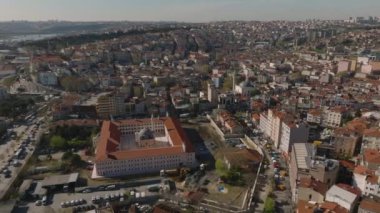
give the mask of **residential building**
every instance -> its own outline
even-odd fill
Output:
[[[359,153],[360,149],[361,137],[359,134],[348,127],[341,127],[343,128],[339,128],[335,129],[331,140],[333,146],[335,150],[335,155],[341,157],[350,157],[354,156]]]
[[[262,132],[274,142],[274,146],[281,149],[286,156],[290,150],[293,143],[303,143],[307,142],[309,133],[309,127],[305,124],[298,121],[295,117],[290,114],[286,114],[285,112],[269,109],[267,113],[265,112],[260,114],[260,122],[259,127]]]
[[[343,207],[338,204],[334,202],[325,201],[322,203],[316,203],[312,201],[309,201],[299,200],[297,204],[297,206],[296,213],[327,213],[331,212],[332,213],[348,213],[349,211]]]
[[[217,104],[218,100],[218,97],[216,89],[214,85],[210,83],[208,83],[207,97],[208,101],[212,104]]]
[[[380,202],[374,200],[372,199],[366,198],[361,201],[358,209],[358,213],[380,213]]]
[[[321,124],[322,120],[322,111],[317,109],[312,109],[308,111],[307,116],[307,122],[315,124]]]
[[[248,172],[257,171],[257,169],[261,161],[262,157],[258,151],[244,148],[243,149],[237,148],[225,148],[227,149],[223,149],[222,153],[224,153],[224,162],[227,166],[228,169],[234,168],[238,168]]]
[[[178,120],[168,117],[163,118],[137,119],[114,121],[104,121],[102,127],[96,152],[96,157],[93,176],[102,176],[111,177],[138,174],[157,173],[163,170],[174,169],[182,166],[193,167],[197,165],[195,157],[195,153],[190,142],[180,124]]]
[[[343,107],[338,106],[338,107],[331,108],[325,109],[323,110],[322,119],[322,126],[329,127],[337,127],[341,126],[343,117],[344,117],[346,111],[347,110]]]
[[[362,194],[365,195],[371,195],[380,196],[380,182],[379,175],[380,177],[380,172],[378,171],[371,170],[361,165],[359,165],[355,167],[353,174],[353,186],[354,186],[360,189]]]
[[[221,110],[217,112],[217,122],[219,122],[222,127],[223,132],[226,132],[230,134],[241,134],[244,130],[242,126],[236,118],[229,112],[225,110]]]
[[[362,162],[363,160],[363,165],[367,167],[367,168],[372,170],[376,170],[380,168],[380,150],[378,149],[364,149],[363,157]]]
[[[0,77],[8,76],[11,75],[15,75],[16,73],[16,66],[11,64],[0,64]]]
[[[289,171],[290,183],[293,201],[298,200],[298,183],[302,177],[311,177],[318,181],[326,184],[329,186],[333,185],[336,181],[339,169],[339,164],[338,160],[328,159],[324,157],[316,156],[316,150],[313,144],[306,143],[294,143],[292,146],[292,150],[290,158]]]
[[[319,203],[323,203],[328,188],[327,184],[326,184],[311,177],[301,177],[298,186],[298,200],[312,201],[313,202]]]
[[[58,79],[54,72],[39,72],[38,75],[38,80],[42,85],[49,86],[56,86],[58,83]]]
[[[111,116],[118,116],[122,115],[126,113],[126,110],[125,99],[123,95],[115,93],[111,93],[107,94],[104,94],[97,98],[96,109],[98,117],[103,118],[108,118]]]
[[[5,99],[9,97],[9,95],[6,89],[7,88],[1,87],[0,88],[0,101]]]
[[[292,120],[287,120],[282,123],[281,128],[280,151],[281,150],[287,157],[287,154],[291,151],[291,147],[293,143],[307,143],[308,141],[309,132],[309,128],[306,124],[302,123],[296,123]]]
[[[357,194],[351,191],[349,191],[345,186],[344,188],[340,186],[336,185],[333,185],[326,193],[326,201],[333,202],[334,202],[348,210],[349,212],[353,212],[354,208],[358,201],[359,197]]]
[[[350,71],[351,65],[351,61],[345,60],[341,61],[339,61],[337,67],[337,72],[339,73],[341,72],[345,72]]]
[[[253,86],[249,80],[246,80],[244,81],[239,84],[235,86],[234,90],[236,94],[239,94],[243,96],[248,96],[252,93],[251,92],[255,90],[254,86]]]
[[[372,129],[368,129],[364,130],[363,135],[362,145],[362,149],[366,148],[375,149],[379,149],[380,147],[380,131],[379,129],[371,128]]]
[[[274,147],[279,148],[281,138],[282,120],[285,116],[285,112],[277,111],[278,110],[269,109],[268,112],[261,113],[260,116],[260,124],[259,126],[261,131],[274,142]]]

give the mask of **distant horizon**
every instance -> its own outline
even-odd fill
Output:
[[[306,19],[283,19],[263,20],[259,20],[255,19],[249,20],[240,20],[236,19],[226,20],[219,20],[201,21],[197,22],[193,21],[187,21],[165,20],[126,20],[128,19],[122,20],[71,20],[57,19],[35,20],[25,20],[21,19],[17,20],[0,20],[0,23],[11,22],[31,22],[29,23],[38,22],[65,22],[80,23],[80,22],[84,23],[109,22],[151,22],[156,23],[160,22],[179,23],[203,23],[224,22],[267,22],[280,21],[297,22],[301,22],[313,20],[320,21],[342,21],[347,20],[351,17],[346,17],[348,18],[334,19],[310,18]],[[372,15],[360,16],[361,15],[353,17],[352,18],[362,17],[366,18],[371,17],[371,16]],[[380,16],[372,16],[373,17],[379,17],[380,19]]]
[[[23,21],[30,21],[30,22],[59,20],[73,22],[116,22],[120,21],[143,22],[172,22],[203,23],[223,21],[274,21],[278,20],[289,21],[302,21],[315,19],[322,20],[344,20],[350,17],[367,16],[379,16],[378,10],[380,7],[380,0],[319,0],[315,1],[301,0],[194,0],[190,1],[184,0],[32,0],[0,0],[0,22]]]

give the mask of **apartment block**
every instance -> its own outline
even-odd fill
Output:
[[[118,116],[122,115],[126,113],[126,106],[124,102],[124,96],[119,94],[113,93],[109,93],[111,94],[106,94],[99,97],[98,96],[96,107],[97,114],[99,118],[108,118],[111,116]]]
[[[326,184],[329,186],[333,185],[336,181],[339,169],[339,164],[338,160],[328,159],[324,157],[316,156],[316,150],[313,144],[306,143],[296,143],[292,145],[292,150],[290,158],[289,173],[291,189],[293,201],[298,201],[298,187],[300,179],[306,177],[306,178],[311,177],[318,181]]]

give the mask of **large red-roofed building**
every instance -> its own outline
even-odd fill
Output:
[[[169,117],[163,118],[132,119],[117,121],[104,121],[102,127],[96,151],[96,157],[94,169],[94,174],[97,176],[111,177],[138,174],[149,174],[169,169],[174,169],[182,166],[193,167],[197,165],[194,151],[192,145],[187,137],[178,120]]]

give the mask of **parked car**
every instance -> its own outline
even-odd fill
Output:
[[[115,190],[116,189],[116,185],[110,185],[105,188],[107,190]]]
[[[91,193],[93,191],[90,189],[86,189],[81,192],[83,193]]]

